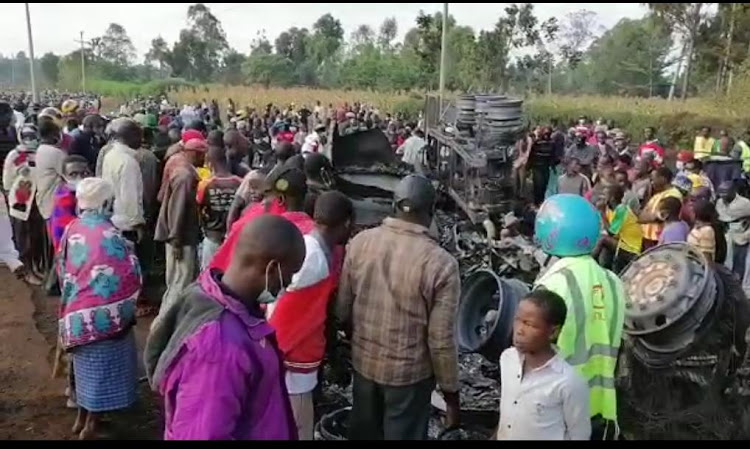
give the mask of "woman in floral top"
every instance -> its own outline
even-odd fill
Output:
[[[99,414],[130,407],[137,400],[137,353],[133,327],[135,323],[136,300],[142,287],[140,266],[133,249],[111,222],[111,208],[114,198],[114,191],[111,184],[99,178],[86,178],[77,185],[76,194],[80,215],[67,226],[60,243],[58,273],[62,286],[59,326],[61,346],[72,355],[78,415],[73,428],[82,440],[96,437]]]

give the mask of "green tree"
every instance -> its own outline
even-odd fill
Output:
[[[293,27],[283,32],[275,39],[275,45],[276,53],[285,57],[297,64],[304,62],[309,56],[310,36],[309,31],[305,28]]]
[[[135,48],[124,27],[116,23],[111,23],[101,38],[101,59],[106,62],[121,68],[125,68],[129,66],[135,58]]]
[[[145,56],[145,62],[149,65],[156,63],[158,66],[158,73],[160,77],[167,77],[171,75],[172,67],[172,54],[165,40],[160,36],[159,36],[151,41],[151,47]]]
[[[271,54],[273,51],[273,47],[267,37],[264,31],[258,31],[256,35],[251,44],[251,49],[250,56],[267,55]]]
[[[682,93],[682,99],[686,99],[688,90],[691,70],[693,66],[692,63],[695,52],[696,43],[701,25],[706,22],[709,16],[708,9],[709,3],[649,3],[648,5],[652,12],[656,14],[666,25],[668,29],[675,30],[680,36],[683,43],[682,58],[685,62],[685,68],[683,76]],[[674,87],[670,92],[670,98],[672,98],[674,93]],[[678,66],[676,77],[680,71]]]
[[[213,15],[208,7],[201,3],[197,3],[188,7],[188,28],[181,30],[179,40],[174,44],[171,56],[173,75],[186,78],[190,80],[209,81],[220,68],[224,55],[229,49],[225,33],[219,20]]]
[[[242,67],[247,57],[233,49],[231,49],[225,53],[219,76],[222,83],[230,85],[234,85],[243,84],[244,78],[242,71]]]
[[[381,50],[386,51],[392,49],[391,45],[393,41],[396,37],[398,30],[398,26],[395,17],[389,17],[384,20],[380,27],[378,38],[378,45],[380,46]]]
[[[291,85],[294,82],[293,73],[294,66],[292,61],[282,55],[276,54],[251,56],[242,64],[242,73],[245,75],[247,82],[261,84],[268,88],[271,84],[283,86]]]
[[[40,64],[43,75],[47,82],[54,85],[57,84],[59,75],[59,69],[58,65],[60,60],[60,57],[50,52],[44,54],[40,60]]]
[[[664,74],[665,70],[672,62],[668,57],[672,44],[671,33],[650,16],[639,20],[623,19],[593,43],[586,56],[586,63],[589,67],[589,81],[594,93],[614,95],[619,94],[653,96],[657,88],[667,84]]]
[[[329,13],[320,17],[313,25],[312,46],[312,54],[318,64],[322,64],[325,62],[331,62],[336,56],[343,43],[344,31],[340,22]]]
[[[533,5],[529,3],[513,4],[505,8],[505,15],[500,17],[493,30],[481,32],[478,41],[478,57],[482,64],[482,69],[480,73],[480,81],[486,89],[496,90],[499,86],[503,90],[507,90],[509,83],[506,71],[510,60],[510,51],[515,48],[519,48],[536,44],[539,38],[538,20],[534,14]]]

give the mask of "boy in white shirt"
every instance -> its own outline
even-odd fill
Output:
[[[537,290],[530,293],[519,303],[514,322],[513,347],[504,351],[500,359],[501,389],[500,419],[497,434],[497,440],[589,440],[591,433],[588,386],[569,364],[559,356],[553,346],[565,321],[567,310],[564,300],[553,291]]]

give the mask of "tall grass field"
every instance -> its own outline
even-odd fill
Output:
[[[614,121],[616,127],[625,131],[635,142],[640,141],[645,127],[654,126],[661,141],[674,148],[690,148],[696,133],[704,126],[712,127],[714,134],[726,129],[734,138],[745,138],[750,126],[750,110],[743,101],[729,101],[725,98],[708,99],[696,98],[685,101],[620,97],[586,96],[530,96],[525,99],[524,110],[528,122],[532,124],[549,124],[553,118],[566,125],[573,124],[581,115],[593,120],[600,118]],[[266,88],[259,86],[194,85],[179,79],[155,81],[144,84],[108,82],[94,82],[90,87],[104,96],[105,113],[113,110],[121,102],[139,95],[156,95],[169,89],[170,99],[180,104],[217,100],[222,109],[226,108],[230,97],[238,108],[247,106],[262,108],[269,103],[281,106],[293,103],[298,107],[306,106],[312,108],[318,101],[324,106],[358,102],[374,106],[382,112],[401,113],[414,118],[424,107],[424,94],[419,92],[384,92],[353,90],[319,89],[303,87],[287,88]]]

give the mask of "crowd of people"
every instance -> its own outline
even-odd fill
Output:
[[[60,296],[58,353],[69,355],[67,405],[79,411],[72,431],[82,439],[96,438],[101,414],[127,408],[137,400],[137,352],[133,329],[137,318],[155,314],[143,356],[149,384],[164,400],[164,439],[313,439],[314,407],[332,321],[351,344],[353,377],[350,439],[426,439],[433,391],[439,389],[446,405],[446,428],[460,425],[459,371],[454,333],[460,289],[459,264],[430,234],[438,194],[429,178],[415,174],[402,179],[394,192],[394,213],[379,226],[352,235],[355,216],[353,201],[335,189],[328,134],[335,126],[342,135],[380,127],[401,159],[419,169],[425,144],[420,117],[411,122],[362,104],[238,108],[230,101],[224,123],[216,101],[176,107],[166,99],[137,99],[124,105],[112,120],[91,109],[88,101],[54,95],[53,106],[37,109],[22,97],[0,104],[0,155],[3,161],[0,219],[0,258],[16,276]],[[701,163],[711,158],[750,160],[745,142],[734,143],[724,132],[715,142],[702,132],[693,151],[681,152],[676,170],[667,168],[667,154],[650,127],[636,149],[612,123],[592,125],[583,119],[567,133],[558,126],[538,127],[517,143],[514,164],[518,193],[537,205],[535,239],[554,258],[519,305],[514,324],[513,345],[499,360],[503,381],[497,439],[610,439],[618,436],[615,370],[624,321],[625,291],[617,274],[644,250],[668,242],[687,241],[712,261],[728,264],[744,280],[750,235],[750,200],[740,195],[742,181],[733,177],[714,188]],[[164,282],[165,291],[157,305],[142,293],[147,282]],[[162,249],[165,266],[163,279],[156,272]]]
[[[668,162],[665,149],[656,137],[656,129],[646,127],[641,145],[633,145],[625,133],[600,120],[592,124],[582,117],[566,134],[560,126],[539,126],[518,142],[514,168],[518,191],[538,206],[549,196],[557,193],[583,196],[601,211],[603,224],[608,232],[600,241],[594,253],[602,265],[618,272],[642,252],[658,244],[683,241],[695,245],[712,260],[732,267],[741,279],[745,279],[746,233],[750,220],[750,213],[745,208],[747,185],[744,173],[750,166],[750,149],[744,139],[734,139],[722,130],[717,138],[711,137],[711,128],[704,128],[696,135],[694,149],[680,151]],[[704,169],[706,161],[740,161],[721,173],[716,186]]]

